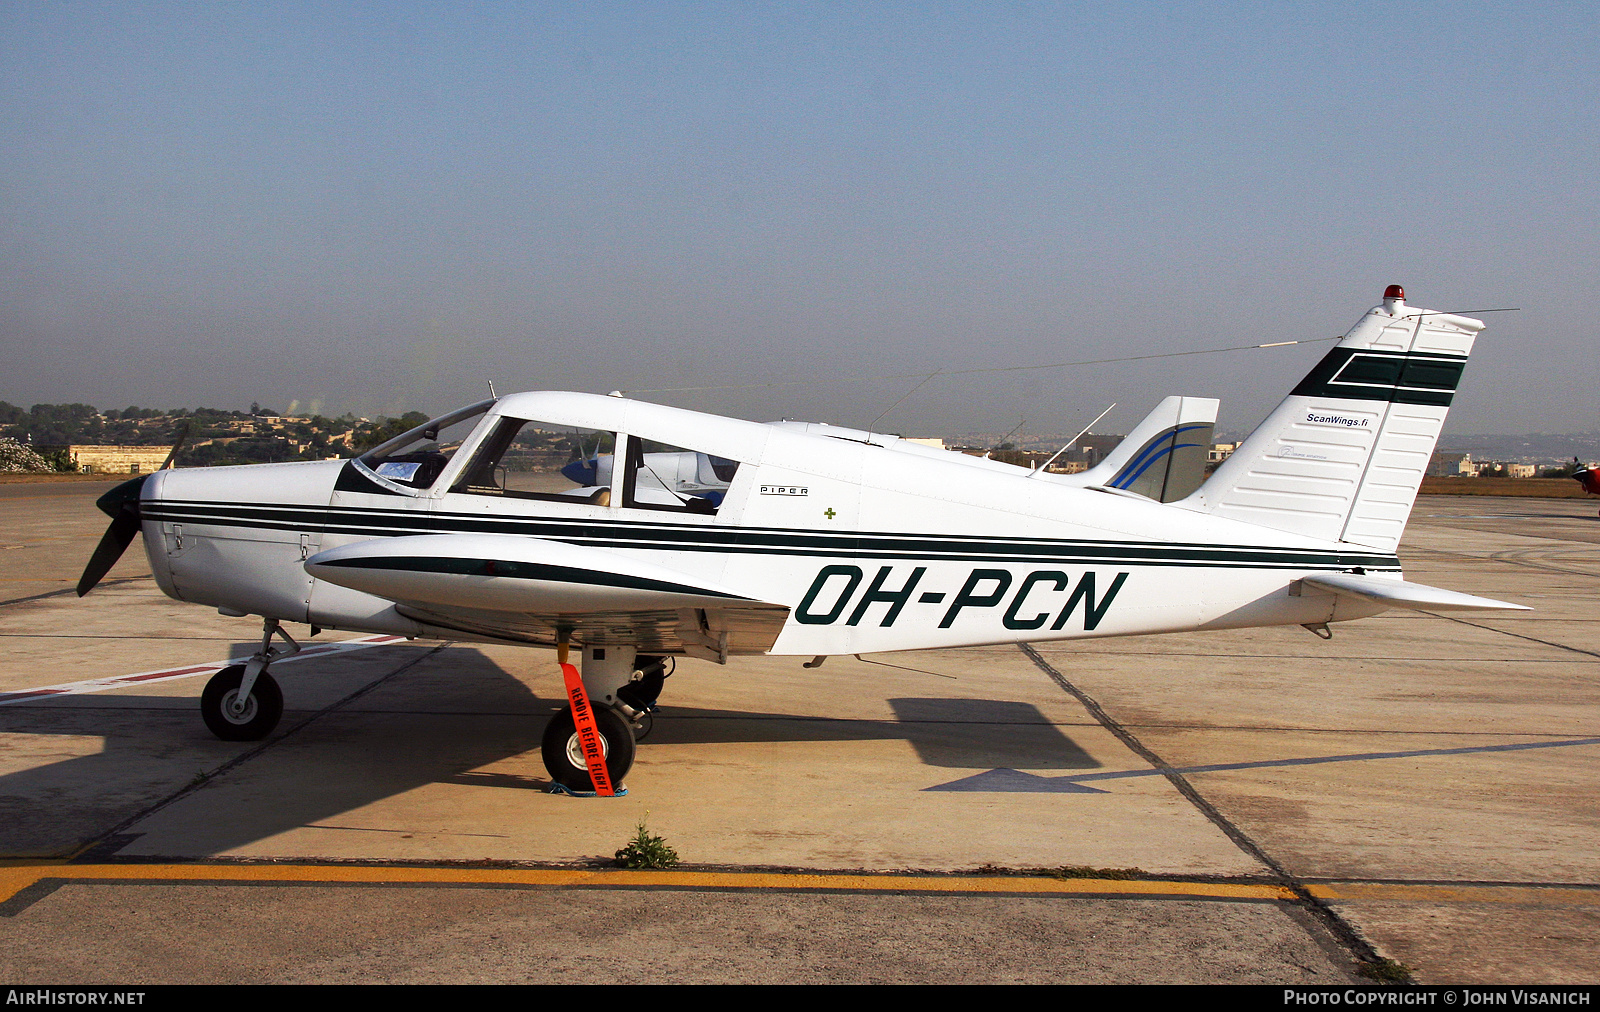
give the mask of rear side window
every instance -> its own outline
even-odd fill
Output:
[[[628,460],[623,483],[623,503],[624,507],[706,514],[717,514],[738,469],[738,462],[703,452],[645,439],[630,438],[628,442]]]

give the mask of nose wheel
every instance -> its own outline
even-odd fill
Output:
[[[266,669],[272,661],[298,652],[301,648],[281,627],[276,619],[265,619],[261,649],[245,664],[230,665],[219,670],[207,683],[201,698],[202,717],[209,730],[217,737],[226,741],[247,741],[260,740],[272,732],[280,721],[283,710],[283,698],[279,686]],[[275,635],[284,641],[283,647],[273,645]]]
[[[273,677],[264,671],[258,674],[248,695],[240,699],[240,689],[246,666],[239,664],[223,668],[207,683],[201,702],[202,717],[209,730],[218,738],[228,741],[254,741],[266,737],[279,723],[283,709],[283,698],[280,688]]]

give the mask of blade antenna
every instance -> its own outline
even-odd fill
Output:
[[[1036,475],[1043,472],[1060,456],[1080,438],[1088,433],[1090,429],[1116,406],[1116,402],[1113,402],[1083,429],[1042,465],[1032,473]]]

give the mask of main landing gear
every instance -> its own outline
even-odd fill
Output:
[[[209,680],[202,694],[201,709],[205,724],[217,738],[228,741],[253,741],[266,737],[279,723],[283,709],[283,698],[280,688],[266,669],[271,662],[298,652],[301,648],[281,627],[276,619],[265,619],[261,649],[244,664],[224,667]],[[275,647],[272,642],[274,636],[280,637],[286,645]]]
[[[582,682],[600,739],[606,770],[613,788],[619,786],[634,762],[637,738],[649,729],[644,723],[654,709],[665,678],[670,674],[671,657],[637,654],[634,647],[586,646],[583,651]],[[557,712],[545,729],[542,741],[542,758],[552,781],[569,792],[587,794],[596,791],[570,704]]]

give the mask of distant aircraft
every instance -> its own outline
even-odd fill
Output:
[[[1220,468],[1201,485],[1216,401],[1169,397],[1098,467],[1064,476],[821,423],[753,423],[611,396],[556,392],[510,394],[453,411],[351,460],[158,471],[123,484],[98,502],[113,520],[77,588],[87,594],[141,530],[156,580],[168,596],[266,622],[260,653],[214,676],[201,699],[205,723],[225,740],[261,739],[278,723],[283,703],[269,664],[299,648],[281,625],[557,648],[572,704],[549,722],[542,753],[553,781],[574,792],[615,793],[633,761],[635,723],[655,706],[675,656],[725,663],[738,655],[825,655],[1295,624],[1327,637],[1329,624],[1400,608],[1440,611],[1521,607],[1403,581],[1395,551],[1481,321],[1409,307],[1393,285]],[[582,650],[582,670],[565,663],[568,646]]]
[[[1600,495],[1600,476],[1593,468],[1585,467],[1578,458],[1574,457],[1575,469],[1570,476],[1580,484],[1585,491],[1591,494]]]
[[[1575,456],[1574,461],[1575,469],[1570,476],[1580,484],[1587,493],[1600,495],[1600,476],[1594,469],[1583,466],[1580,460]]]

